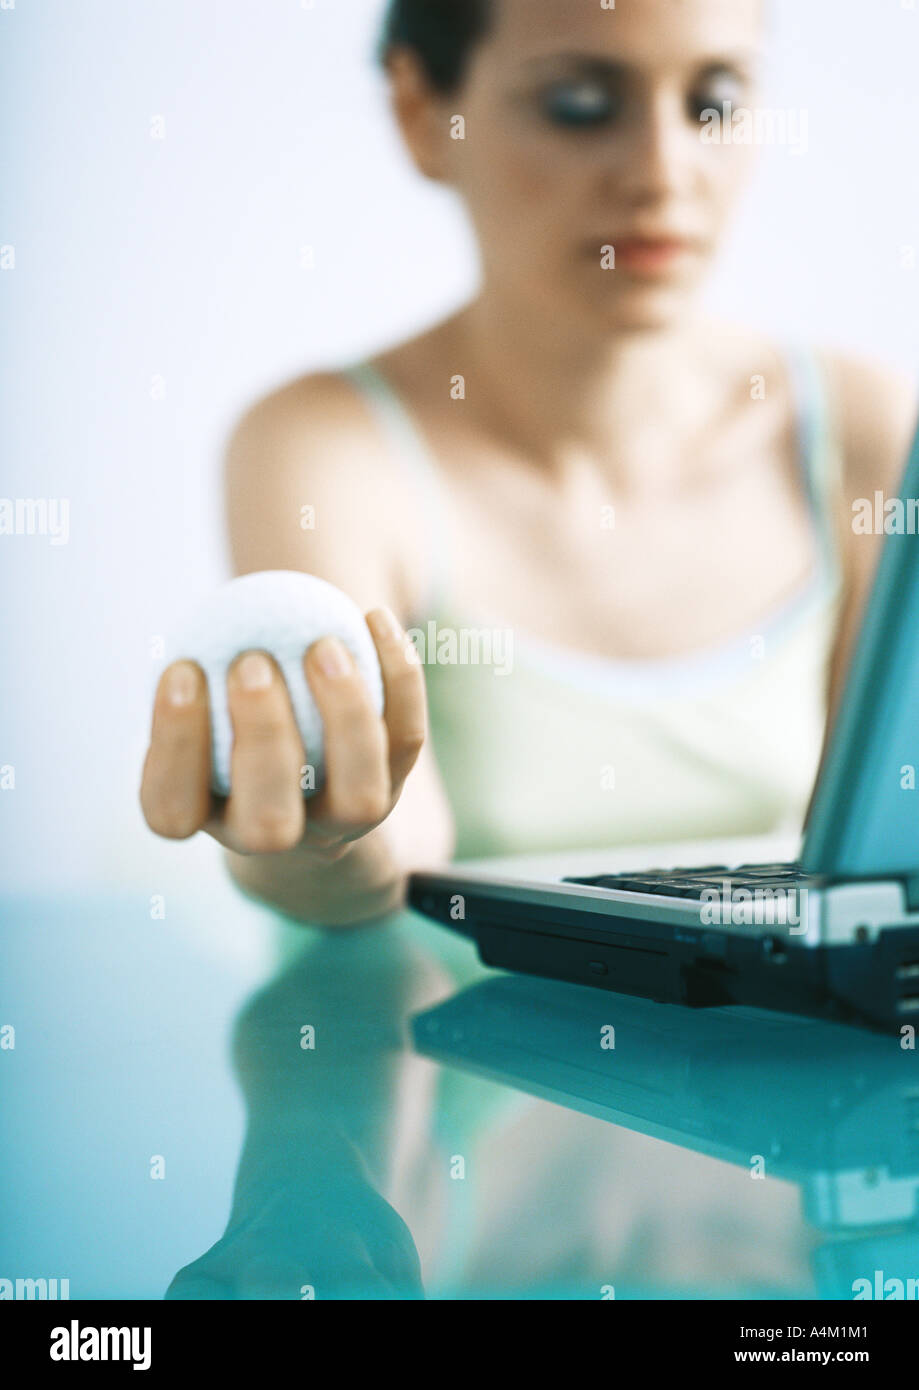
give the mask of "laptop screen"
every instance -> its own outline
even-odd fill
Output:
[[[880,492],[864,502],[867,524],[884,531],[883,547],[836,720],[812,804],[801,859],[806,871],[852,878],[919,874],[919,429],[901,481],[899,497],[885,499]]]

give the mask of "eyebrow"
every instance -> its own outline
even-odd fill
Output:
[[[563,67],[585,77],[601,81],[622,77],[634,68],[626,62],[602,58],[580,52],[565,53],[548,54],[530,59],[523,65],[529,69],[542,69]],[[729,71],[747,73],[763,56],[758,50],[750,49],[728,54],[717,55],[701,60],[695,70],[701,74]]]

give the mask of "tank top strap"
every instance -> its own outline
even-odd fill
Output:
[[[394,460],[407,471],[420,496],[427,543],[428,573],[426,592],[417,612],[409,616],[413,619],[429,619],[445,611],[449,589],[450,563],[450,532],[447,502],[437,461],[408,407],[382,373],[369,362],[363,361],[343,368],[341,373],[359,393],[373,414]]]
[[[818,541],[824,576],[828,582],[835,582],[842,574],[839,529],[843,481],[843,459],[834,406],[825,367],[812,348],[793,342],[785,348],[785,359],[795,397],[798,427],[798,462]]]

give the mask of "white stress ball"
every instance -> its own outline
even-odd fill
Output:
[[[304,674],[303,659],[308,648],[322,636],[336,636],[350,652],[366,684],[378,714],[383,714],[383,683],[376,650],[360,609],[346,594],[328,582],[300,572],[270,571],[241,576],[224,585],[183,626],[174,647],[173,661],[184,658],[195,661],[207,675],[212,737],[212,789],[221,796],[229,794],[233,735],[227,697],[227,671],[237,656],[249,650],[262,650],[273,656],[283,675],[306,753],[306,765],[314,770],[314,778],[304,777],[307,798],[320,789],[324,775],[324,743],[321,717]]]

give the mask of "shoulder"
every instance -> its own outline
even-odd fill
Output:
[[[379,476],[385,461],[385,445],[363,400],[344,374],[324,372],[293,379],[250,404],[235,422],[226,445],[226,469],[230,478],[254,469],[263,475],[269,468],[305,467],[327,476],[343,467],[353,474],[365,473],[367,483]]]
[[[833,422],[842,457],[844,488],[849,500],[878,488],[896,491],[916,425],[919,396],[917,384],[896,370],[873,361],[830,351],[818,351],[829,390]]]
[[[891,487],[898,482],[919,414],[919,384],[897,370],[872,360],[815,345],[806,345],[806,350],[819,369],[826,390],[831,430],[840,448],[844,487],[850,496],[861,495],[867,487]],[[740,379],[742,396],[752,380],[784,383],[778,394],[789,413],[800,408],[790,368],[794,355],[787,345],[768,335],[742,327],[719,323],[713,336],[714,351],[729,377]]]
[[[386,603],[404,609],[419,581],[413,537],[424,529],[410,524],[417,501],[370,408],[345,375],[323,371],[292,380],[246,406],[228,436],[224,452],[224,486],[230,545],[236,572],[275,568],[304,569],[337,583],[363,605]]]
[[[883,535],[872,530],[861,535],[853,522],[860,506],[877,492],[896,497],[916,425],[917,395],[915,384],[892,368],[860,357],[824,350],[815,353],[827,384],[831,432],[838,450],[837,532],[848,597],[842,620],[837,686],[852,646],[879,556]]]

